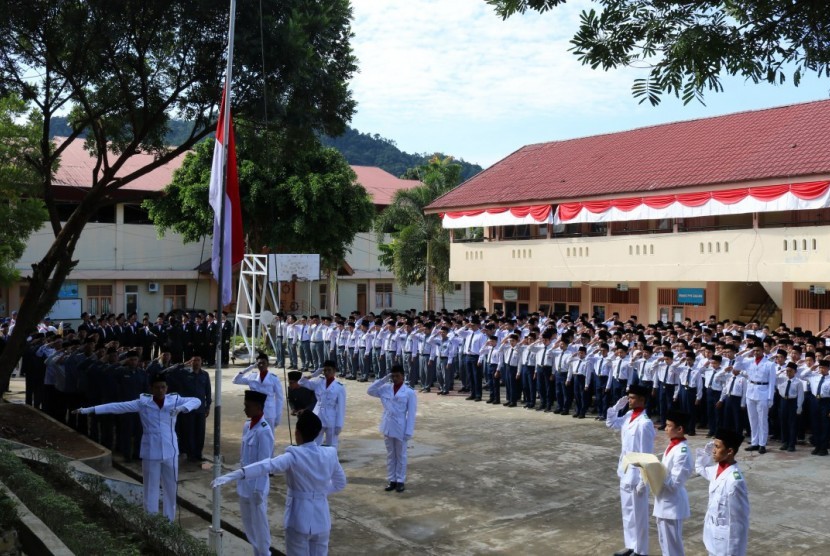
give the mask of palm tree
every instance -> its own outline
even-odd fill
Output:
[[[424,214],[424,209],[434,200],[457,186],[460,181],[461,166],[453,161],[451,157],[442,158],[435,156],[426,164],[418,168],[408,170],[403,178],[418,178],[423,184],[408,190],[400,190],[396,192],[390,205],[376,217],[374,228],[377,234],[381,253],[380,262],[395,274],[397,283],[404,289],[412,285],[424,284],[424,307],[428,310],[433,309],[431,292],[433,287],[443,294],[450,289],[449,270],[450,232],[442,227],[440,217],[435,214]],[[391,234],[391,243],[383,243],[386,234]]]

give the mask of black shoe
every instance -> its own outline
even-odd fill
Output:
[[[389,482],[387,486],[383,489],[387,492],[390,492],[394,490],[398,487],[398,483],[396,482]]]
[[[784,451],[788,449],[788,446],[786,444],[779,447],[779,450]]]
[[[578,419],[585,419],[586,416],[584,414],[580,414],[578,417]]]
[[[545,411],[543,412],[550,413],[555,412],[552,409],[548,408],[547,408],[543,410]]]
[[[544,411],[545,408],[542,406],[539,407],[534,409],[537,411]]]
[[[396,488],[395,490],[399,493],[401,493],[405,491],[405,484],[403,483],[396,483]]]
[[[714,437],[714,434],[710,433],[709,432],[706,436],[706,438],[710,438]]]
[[[509,406],[510,404],[510,402],[506,402],[501,405],[505,406]]]
[[[818,451],[816,455],[821,456],[826,456],[828,455],[828,451],[827,449],[818,450]]]
[[[796,450],[794,446],[789,446],[787,449],[788,452],[795,452]]]
[[[475,396],[471,395],[465,398],[467,400],[474,400],[475,398]]]
[[[692,431],[692,432],[687,433],[688,436],[696,436],[696,432]]]
[[[614,553],[614,556],[632,556],[634,551],[632,550],[634,549],[624,549]]]
[[[491,404],[495,402],[492,400],[487,400],[486,404],[487,402],[487,404]]]
[[[759,451],[760,446],[756,445],[750,445],[744,450],[748,452],[753,451]]]
[[[765,454],[766,452],[766,447],[764,446],[760,446],[758,449],[758,453],[761,454]]]
[[[579,418],[580,416],[578,414],[574,414],[573,413],[572,418]]]
[[[811,451],[811,455],[818,455],[819,450],[817,449],[819,448],[816,448]]]
[[[508,407],[517,407],[517,403],[515,402],[511,402],[508,404],[505,405]]]
[[[473,399],[475,400],[473,401],[477,402],[481,402],[482,400],[482,398],[478,397]]]
[[[663,425],[659,427],[658,426],[658,430],[663,431],[667,428],[665,427],[667,426]]]

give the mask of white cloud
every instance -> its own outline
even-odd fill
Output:
[[[594,71],[582,65],[568,49],[585,0],[564,6],[546,14],[529,13],[502,21],[483,0],[353,0],[355,16],[353,43],[361,70],[352,83],[360,114],[372,113],[372,119],[439,123],[447,118],[472,118],[485,121],[495,121],[516,116],[570,114],[575,110],[591,110],[619,98],[619,88],[629,91],[630,77],[622,72],[611,74]]]

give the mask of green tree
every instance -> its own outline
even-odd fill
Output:
[[[28,333],[53,305],[62,282],[77,263],[72,256],[89,216],[113,201],[115,191],[190,149],[215,128],[227,48],[228,8],[227,0],[123,0],[9,0],[3,3],[4,18],[0,22],[0,91],[16,91],[40,113],[38,151],[26,160],[38,176],[35,194],[44,200],[55,239],[47,253],[33,268],[27,293],[20,307],[17,324],[0,363],[0,378],[7,377],[18,359]],[[235,113],[240,116],[268,114],[269,126],[286,139],[286,144],[299,149],[321,133],[340,134],[355,108],[346,84],[356,68],[350,44],[351,9],[348,0],[262,0],[259,10],[244,2],[236,20],[233,95]],[[53,169],[64,149],[84,132],[86,149],[96,158],[96,166],[76,210],[63,222],[59,216],[51,188]],[[194,124],[178,146],[169,149],[164,141],[174,115]],[[59,143],[50,141],[50,119],[59,112],[68,112],[72,133]],[[139,150],[155,154],[153,162],[127,173],[125,163]]]
[[[407,179],[420,179],[422,185],[406,190],[400,190],[395,193],[391,204],[376,217],[375,226],[381,253],[380,261],[385,267],[393,272],[399,285],[403,288],[423,283],[425,290],[424,306],[430,310],[432,298],[431,289],[435,287],[442,294],[450,289],[449,270],[450,232],[442,227],[440,217],[436,214],[425,214],[424,209],[435,199],[451,190],[460,183],[461,166],[449,158],[433,157],[428,163],[416,168],[407,170],[403,177]],[[387,244],[382,243],[387,233],[391,235],[391,242]]]
[[[371,199],[342,155],[334,149],[308,143],[305,150],[289,156],[283,154],[277,138],[263,135],[244,123],[237,126],[237,151],[243,223],[249,249],[255,252],[320,253],[323,271],[333,280],[356,234],[371,230],[374,207]],[[207,203],[213,144],[212,139],[200,144],[186,159],[161,198],[145,201],[145,205],[160,234],[171,228],[183,235],[185,241],[198,241],[212,230],[213,215]]]
[[[754,83],[765,82],[782,85],[790,75],[794,85],[798,85],[802,76],[808,72],[826,76],[830,73],[830,3],[786,0],[699,0],[694,2],[681,0],[593,0],[600,7],[582,12],[579,28],[572,40],[572,50],[584,65],[607,70],[621,66],[650,68],[648,76],[634,81],[632,91],[635,98],[657,105],[664,93],[673,94],[687,103],[695,99],[702,102],[704,90],[722,91],[721,75],[740,76]],[[566,0],[486,0],[503,19],[530,9],[546,13]]]
[[[31,189],[37,181],[37,176],[26,163],[26,157],[31,155],[37,148],[37,127],[30,122],[22,124],[18,123],[26,114],[26,104],[16,95],[0,97],[0,200],[0,222],[3,222],[3,232],[0,244],[0,286],[7,286],[19,279],[19,274],[15,267],[15,262],[23,255],[28,237],[41,227],[48,216],[43,203],[40,199],[28,196]]]

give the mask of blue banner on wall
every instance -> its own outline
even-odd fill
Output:
[[[705,305],[705,288],[679,288],[677,291],[677,301],[679,304],[698,305]]]

